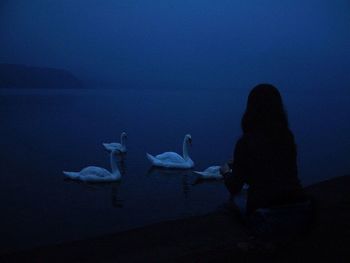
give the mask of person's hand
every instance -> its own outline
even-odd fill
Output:
[[[220,173],[224,178],[225,180],[225,178],[227,175],[227,174],[231,172],[231,169],[227,163],[223,164],[220,168]]]

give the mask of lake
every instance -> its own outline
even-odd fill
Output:
[[[230,197],[221,182],[194,184],[196,177],[191,171],[174,171],[152,170],[145,153],[157,154],[168,150],[181,152],[184,134],[190,133],[194,142],[189,152],[196,165],[196,170],[203,170],[210,165],[221,164],[231,157],[235,141],[240,137],[240,119],[244,109],[248,92],[244,90],[180,90],[37,90],[18,89],[14,90],[0,90],[0,109],[1,127],[0,134],[1,156],[0,199],[1,208],[0,237],[1,253],[14,250],[102,235],[161,221],[208,213],[223,205]],[[310,91],[306,93],[282,93],[288,113],[291,128],[295,134],[298,150],[299,173],[301,181],[305,185],[348,173],[350,169],[350,115],[349,94],[314,94]],[[62,171],[78,171],[87,165],[96,165],[110,169],[109,156],[102,146],[103,142],[119,141],[122,130],[128,133],[128,153],[120,167],[123,173],[122,182],[99,185],[81,183],[65,180]]]

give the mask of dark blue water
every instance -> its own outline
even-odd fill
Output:
[[[230,158],[235,142],[240,134],[240,119],[244,109],[248,91],[196,91],[125,90],[119,91],[103,90],[56,91],[30,90],[2,90],[0,94],[0,108],[1,126],[0,135],[1,157],[0,195],[1,213],[0,236],[1,252],[105,234],[165,220],[203,214],[215,210],[229,198],[222,183],[216,182],[192,185],[196,178],[190,171],[180,172],[170,172],[150,170],[150,165],[145,156],[146,152],[155,154],[170,150],[181,152],[183,138],[186,133],[192,134],[193,142],[190,154],[196,165],[196,169],[201,170],[211,165],[220,164]],[[348,117],[350,113],[349,96],[324,94],[316,96],[310,93],[284,93],[285,104],[289,114],[290,123],[298,144],[300,177],[304,185],[341,175],[350,171],[350,123]],[[128,132],[128,152],[122,169],[124,173],[121,183],[115,184],[92,185],[64,180],[61,170],[76,171],[88,165],[96,165],[110,169],[108,153],[102,147],[101,142],[119,141],[122,130]]]

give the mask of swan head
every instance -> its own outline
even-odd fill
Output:
[[[126,132],[122,132],[121,134],[121,138],[122,138],[126,139],[127,137],[127,133]]]
[[[186,134],[185,138],[186,142],[190,145],[192,145],[192,138],[190,134]]]

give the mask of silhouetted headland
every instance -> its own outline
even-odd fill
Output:
[[[284,248],[271,253],[258,253],[244,252],[238,249],[236,244],[247,237],[243,227],[228,213],[223,210],[216,211],[207,215],[159,223],[148,226],[101,237],[49,246],[0,256],[1,262],[102,262],[250,262],[349,262],[350,254],[348,247],[350,243],[350,174],[312,185],[305,188],[306,193],[312,197],[318,205],[318,218],[308,235]]]
[[[0,88],[46,88],[51,89],[74,88],[80,88],[83,86],[80,80],[75,77],[72,73],[64,69],[49,68],[43,67],[35,67],[23,65],[15,64],[0,64]]]

